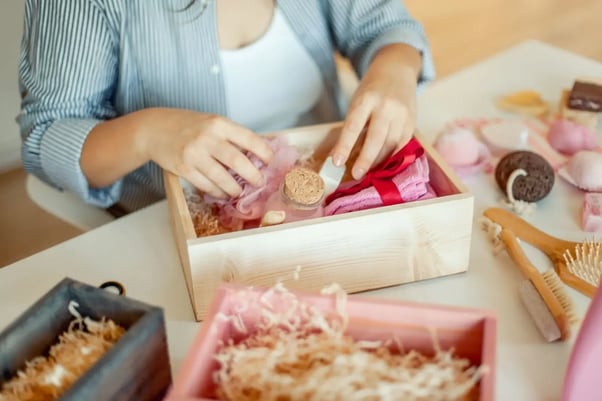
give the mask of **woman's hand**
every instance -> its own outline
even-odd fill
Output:
[[[352,168],[352,176],[356,179],[362,178],[369,169],[406,144],[414,132],[416,120],[416,98],[417,78],[420,67],[420,54],[414,49],[406,45],[394,44],[386,47],[377,53],[371,65],[352,98],[340,137],[332,152],[333,162],[339,166],[345,163],[365,127],[366,137],[362,148]]]
[[[263,186],[263,176],[243,152],[249,151],[255,154],[266,164],[270,162],[273,156],[273,152],[266,142],[253,132],[223,117],[186,110],[170,109],[151,109],[146,113],[154,113],[149,120],[143,146],[149,158],[165,169],[184,178],[203,192],[219,198],[234,197],[240,194],[242,189],[229,171],[229,168],[253,186]]]

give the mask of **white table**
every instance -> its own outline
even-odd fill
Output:
[[[13,264],[0,270],[0,329],[8,324],[65,276],[96,285],[108,280],[118,280],[126,286],[128,296],[165,308],[169,346],[173,370],[177,371],[197,330],[169,223],[166,202],[161,202],[150,207]],[[491,176],[481,176],[467,183],[475,195],[475,220],[469,272],[463,274],[369,292],[362,295],[493,309],[499,317],[496,391],[498,400],[550,401],[559,399],[562,382],[572,343],[544,343],[518,298],[517,287],[521,277],[505,253],[494,257],[486,235],[478,227],[476,219],[486,207],[497,205],[501,196]],[[585,75],[602,76],[602,64],[534,41],[528,41],[458,73],[429,85],[419,98],[419,129],[431,141],[447,121],[460,117],[478,117],[501,116],[492,103],[497,96],[517,90],[533,88],[550,101],[559,100],[561,88],[570,87],[575,77]],[[532,221],[550,234],[579,241],[587,236],[579,228],[580,194],[559,178],[551,194],[539,204]],[[589,299],[569,289],[580,313],[586,310]],[[535,250],[528,249],[528,255],[543,268],[549,266],[547,259]]]

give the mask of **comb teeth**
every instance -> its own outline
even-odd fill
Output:
[[[544,281],[555,297],[559,302],[567,318],[568,322],[572,324],[577,322],[578,319],[575,313],[575,308],[571,298],[564,288],[563,284],[558,275],[553,269],[549,269],[544,272],[541,275]]]
[[[588,240],[583,243],[575,246],[575,258],[568,250],[564,252],[563,256],[569,272],[580,278],[596,288],[598,286],[602,273],[602,243],[592,240]]]

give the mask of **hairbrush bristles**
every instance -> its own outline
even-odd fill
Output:
[[[570,273],[580,278],[594,287],[598,287],[599,282],[602,275],[602,243],[595,240],[588,240],[583,243],[576,246],[574,252],[575,258],[568,249],[563,255],[565,262]]]
[[[560,304],[570,324],[576,323],[579,320],[575,313],[575,308],[572,300],[566,291],[564,286],[557,273],[553,269],[549,269],[540,274],[548,287],[552,292]]]

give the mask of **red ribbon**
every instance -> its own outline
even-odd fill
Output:
[[[404,147],[374,168],[367,173],[364,178],[351,186],[338,189],[327,197],[325,201],[326,205],[339,198],[357,193],[362,190],[371,186],[375,187],[382,201],[384,206],[402,203],[403,199],[399,191],[392,178],[404,170],[424,154],[424,150],[421,144],[413,137]]]

